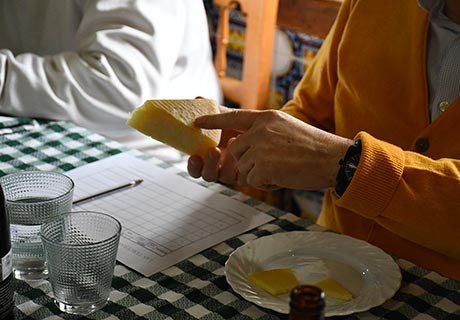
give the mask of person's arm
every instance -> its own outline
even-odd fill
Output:
[[[362,216],[375,221],[391,232],[418,244],[457,259],[460,259],[460,248],[454,244],[460,242],[460,235],[458,231],[460,227],[459,208],[460,200],[460,160],[445,158],[435,160],[415,152],[405,151],[398,147],[375,138],[364,132],[360,132],[357,137],[361,139],[363,147],[359,165],[347,190],[342,197],[334,199],[336,205],[354,212]]]
[[[459,197],[460,193],[460,160],[452,157],[437,159],[432,159],[419,153],[405,150],[393,144],[380,140],[366,132],[361,132],[351,139],[362,139],[362,151],[358,168],[343,196],[339,197],[330,194],[339,210],[345,209],[374,221],[392,233],[422,246],[460,260],[460,248],[454,244],[460,241]],[[337,52],[340,45],[340,38],[351,9],[344,7],[341,11],[331,33],[325,41],[317,57],[296,89],[294,97],[282,110],[302,120],[331,132],[335,132],[334,119],[334,101],[337,82]],[[320,217],[320,223],[327,225],[329,215],[333,216],[336,212],[327,212]],[[346,0],[344,5],[351,2]],[[329,192],[334,193],[332,187]]]
[[[195,126],[206,129],[217,129],[232,130],[238,133],[227,147],[236,166],[238,181],[258,189],[269,190],[284,188],[312,190],[323,188],[334,187],[339,167],[339,161],[353,141],[321,130],[283,112],[275,110],[258,111],[254,110],[238,110],[226,109],[224,113],[201,116],[195,120]]]
[[[174,66],[180,58],[181,45],[184,40],[185,24],[190,15],[195,16],[195,12],[187,12],[187,6],[177,1],[161,1],[142,0],[138,1],[87,1],[83,9],[81,23],[75,40],[76,44],[76,52],[64,52],[49,56],[41,56],[31,53],[25,53],[15,56],[7,49],[0,50],[0,112],[18,116],[71,120],[79,124],[99,132],[123,135],[123,129],[130,130],[125,124],[129,112],[143,101],[171,91],[175,74]],[[206,16],[198,16],[205,21]]]

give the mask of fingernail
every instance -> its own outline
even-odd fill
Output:
[[[212,148],[208,150],[206,154],[206,159],[210,161],[214,161],[219,160],[220,156],[220,152],[216,148]]]
[[[203,121],[201,117],[202,116],[195,118],[194,123],[195,126],[200,127],[201,124],[202,126]]]
[[[189,161],[191,165],[195,167],[200,165],[200,160],[198,158],[194,157],[190,157]]]

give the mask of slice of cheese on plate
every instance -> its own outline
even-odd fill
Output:
[[[318,287],[323,290],[326,296],[326,297],[347,301],[352,300],[353,297],[351,292],[349,291],[339,283],[336,281],[332,279],[326,279],[312,285]]]
[[[251,283],[273,295],[276,296],[290,292],[292,289],[300,284],[292,270],[288,268],[282,269],[274,269],[263,271],[253,273],[247,276],[247,280]],[[352,300],[352,293],[335,280],[328,278],[312,285],[318,287],[324,291],[326,297],[346,301]]]
[[[299,283],[292,270],[287,268],[285,269],[275,269],[257,272],[255,272],[247,276],[247,280],[251,283],[261,288],[269,293],[274,296],[275,296],[287,293],[292,289],[298,285]]]
[[[195,118],[202,115],[219,113],[219,105],[215,100],[207,99],[187,99],[181,100],[148,100],[141,106],[134,110],[127,122],[128,125],[134,128],[142,133],[190,155],[199,155],[204,157],[209,148],[217,146],[220,140],[221,130],[209,130],[197,128],[192,124]]]

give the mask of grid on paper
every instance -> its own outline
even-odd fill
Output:
[[[120,221],[123,227],[122,237],[131,241],[159,256],[164,256],[192,243],[210,236],[237,224],[244,220],[237,212],[225,212],[217,210],[186,196],[178,194],[173,190],[155,183],[154,177],[147,177],[142,184],[136,187],[134,193],[129,189],[118,191],[115,196],[103,197],[93,200],[89,205],[84,203],[77,208],[102,211],[112,214]],[[85,185],[85,190],[79,191],[79,197],[86,196],[130,181],[139,178],[134,171],[123,168],[115,167],[98,172],[97,183],[92,176],[79,178],[79,185]]]

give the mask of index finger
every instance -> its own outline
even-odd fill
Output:
[[[260,111],[256,110],[236,110],[230,111],[224,113],[208,115],[201,116],[196,118],[194,122],[195,126],[205,129],[225,129],[242,130],[246,131],[251,127],[259,115]]]

